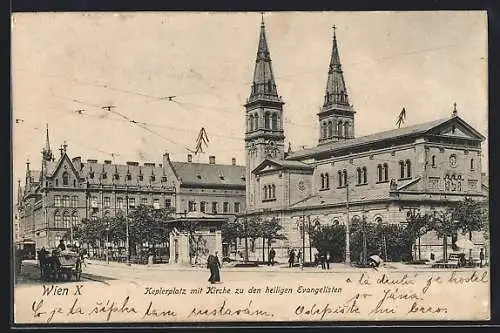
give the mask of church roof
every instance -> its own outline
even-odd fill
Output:
[[[215,185],[238,186],[245,187],[245,167],[236,165],[211,164],[187,162],[172,162],[172,165],[177,176],[182,184],[199,185]]]
[[[256,173],[264,169],[266,166],[271,165],[278,167],[278,169],[301,170],[311,170],[314,168],[313,167],[305,163],[299,161],[287,160],[280,160],[270,159],[268,158],[261,162],[253,171],[251,172]]]
[[[415,125],[381,132],[356,138],[350,139],[343,141],[332,142],[307,149],[290,153],[287,157],[288,160],[293,160],[311,157],[319,154],[346,149],[353,147],[358,147],[388,140],[394,140],[406,137],[422,135],[427,133],[431,130],[450,121],[454,120],[459,122],[470,130],[479,138],[483,138],[483,136],[476,131],[460,118],[458,116],[451,118],[443,118],[436,120]]]

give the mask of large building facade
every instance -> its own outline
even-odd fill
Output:
[[[450,108],[450,116],[414,126],[405,127],[361,137],[355,136],[355,111],[350,102],[344,79],[335,29],[333,35],[331,56],[323,105],[318,115],[319,141],[315,147],[298,151],[284,151],[285,139],[282,121],[285,113],[283,100],[278,94],[273,72],[264,23],[262,22],[253,82],[246,106],[246,131],[245,135],[247,187],[247,215],[265,218],[277,218],[280,222],[287,240],[277,242],[274,246],[279,257],[285,258],[290,248],[302,249],[304,244],[308,244],[307,234],[301,232],[301,225],[312,220],[321,224],[341,223],[345,225],[362,218],[374,223],[405,223],[409,214],[422,213],[445,209],[452,203],[468,197],[485,201],[487,190],[483,187],[481,167],[481,143],[485,138],[459,116],[456,106]],[[432,232],[421,238],[421,256],[427,258],[432,251],[439,258],[443,244]],[[476,231],[473,236],[475,247],[473,254],[477,256],[481,247],[486,246],[482,233]],[[262,247],[256,246],[254,258],[262,258]]]
[[[42,247],[51,248],[57,246],[59,240],[70,232],[73,226],[78,224],[85,218],[96,218],[111,217],[120,214],[126,215],[140,205],[171,209],[176,218],[188,218],[190,213],[197,212],[217,221],[228,221],[245,209],[245,167],[236,165],[235,158],[231,165],[217,164],[214,156],[210,156],[208,163],[194,163],[190,154],[185,162],[171,161],[168,153],[163,154],[162,163],[142,163],[131,161],[124,164],[116,164],[107,159],[101,163],[93,159],[83,161],[81,157],[68,157],[66,143],[59,150],[59,156],[54,156],[50,147],[47,128],[46,144],[42,152],[42,161],[39,169],[33,170],[29,161],[26,165],[26,174],[24,186],[18,180],[18,189],[16,221],[18,221],[18,241],[34,241],[38,249]],[[208,237],[220,240],[220,222],[215,229],[207,228],[199,232],[213,234]],[[221,244],[218,244],[209,250],[221,249]],[[180,255],[184,255],[187,250],[182,247]]]

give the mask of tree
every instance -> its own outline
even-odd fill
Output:
[[[261,235],[263,239],[263,262],[265,262],[265,250],[264,252],[265,241],[267,240],[268,253],[270,249],[270,244],[276,240],[283,240],[287,238],[282,233],[282,227],[277,219],[273,217],[273,218],[265,220],[261,222]]]
[[[431,230],[434,230],[439,238],[443,238],[443,258],[444,262],[447,262],[447,258],[448,254],[447,249],[447,243],[448,237],[453,237],[457,230],[457,223],[454,222],[453,215],[453,210],[447,209],[446,211],[438,212],[434,212],[430,220],[431,224]]]
[[[140,205],[129,213],[128,217],[129,221],[129,239],[135,243],[141,245],[146,242],[154,249],[157,244],[166,243],[169,238],[169,232],[171,228],[167,223],[168,220],[172,219],[171,211],[166,209],[156,209],[150,206]]]
[[[310,234],[311,246],[315,247],[320,253],[325,253],[329,252],[331,261],[336,262],[342,262],[345,257],[345,236],[346,230],[345,226],[337,223],[332,225],[316,225],[315,228],[311,228]]]
[[[406,226],[404,230],[403,235],[410,247],[410,254],[411,252],[411,248],[414,242],[418,239],[417,248],[418,246],[418,260],[421,260],[421,256],[420,237],[424,235],[432,229],[432,215],[428,214],[422,214],[418,213],[414,214],[410,212],[407,216],[407,221]]]
[[[221,230],[222,238],[223,243],[227,243],[229,245],[229,249],[231,249],[233,245],[237,244],[237,240],[240,236],[238,227],[238,223],[234,221],[230,221],[230,222],[222,224]]]
[[[192,259],[195,258],[195,264],[198,263],[198,259],[200,255],[204,255],[206,251],[206,246],[204,247],[203,238],[196,237],[196,232],[199,228],[199,223],[195,221],[189,221],[188,220],[180,222],[180,227],[182,231],[187,231],[188,235],[189,251],[190,264],[192,264]],[[204,244],[206,245],[206,240]]]
[[[250,239],[254,242],[262,235],[261,228],[262,223],[260,217],[242,217],[235,220],[235,227],[237,231],[238,238],[245,240],[245,254],[244,258],[245,262],[248,262],[248,244],[247,240]]]
[[[454,208],[452,213],[452,217],[456,224],[457,229],[462,231],[462,235],[463,234],[469,233],[469,239],[472,240],[472,231],[478,231],[483,230],[487,223],[488,219],[487,212],[484,208],[484,203],[477,201],[467,197],[462,201],[458,202]]]

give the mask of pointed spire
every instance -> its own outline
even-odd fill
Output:
[[[272,69],[270,53],[267,42],[265,26],[263,15],[261,12],[262,18],[260,29],[260,34],[253,79],[252,88],[250,96],[250,100],[256,100],[264,97],[267,100],[271,100],[280,101],[280,99],[277,92],[276,85]]]
[[[43,160],[48,161],[52,161],[53,159],[53,155],[50,147],[49,134],[48,124],[46,124],[46,133],[45,146],[42,152]]]
[[[328,76],[326,88],[325,99],[323,107],[325,109],[329,109],[333,106],[334,107],[343,106],[343,108],[350,106],[348,98],[347,91],[342,70],[341,65],[337,42],[336,35],[336,27],[334,24],[333,29],[333,40],[332,47],[331,58],[329,66]]]

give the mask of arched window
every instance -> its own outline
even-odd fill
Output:
[[[264,199],[267,199],[268,197],[268,193],[267,188],[268,190],[267,186],[264,186],[263,189],[264,195]]]
[[[327,133],[328,131],[328,136],[330,139],[333,135],[333,126],[332,121],[328,121],[328,128]]]
[[[357,182],[359,186],[362,182],[362,173],[360,168],[357,168]]]
[[[327,138],[327,126],[326,122],[323,122],[321,126],[322,130],[322,138]]]
[[[254,119],[253,115],[250,115],[249,118],[248,125],[248,129],[249,131],[253,131],[254,120],[253,117]]]
[[[378,224],[382,224],[383,221],[381,217],[379,216],[375,218],[375,223]]]
[[[388,181],[388,164],[386,163],[383,164],[384,174],[384,181]]]
[[[258,114],[255,114],[253,117],[254,122],[253,129],[253,130],[257,130],[259,125]]]
[[[73,182],[73,186],[76,187],[76,179],[74,179]]]
[[[377,181],[380,182],[382,181],[383,174],[383,170],[382,165],[378,164],[380,165],[377,165]]]
[[[363,176],[363,184],[367,184],[367,168],[365,167],[364,166],[362,170]]]
[[[64,186],[68,186],[69,184],[69,176],[67,172],[66,171],[62,173],[63,184]]]
[[[342,187],[343,185],[343,176],[341,171],[339,169],[338,174],[338,187]]]
[[[65,228],[69,228],[70,226],[70,221],[71,223],[69,212],[65,211],[63,214],[63,225]]]
[[[344,124],[344,133],[343,133],[345,138],[348,138],[349,136],[350,131],[349,126],[349,122],[346,121]]]
[[[405,163],[403,161],[399,161],[400,169],[400,179],[406,178],[405,177]]]
[[[436,157],[434,154],[431,158],[431,165],[432,167],[436,167]]]
[[[407,178],[411,178],[412,175],[411,170],[411,162],[410,160],[406,160],[406,176]]]
[[[78,212],[74,211],[72,214],[71,219],[71,223],[74,227],[75,226],[78,224]]]
[[[54,214],[54,227],[58,228],[61,227],[61,216],[59,212],[57,210]]]
[[[475,169],[475,165],[474,160],[475,159],[471,158],[470,163],[470,169],[473,170]]]
[[[321,179],[321,189],[324,189],[325,187],[325,179],[324,174],[322,174],[320,175]]]
[[[272,198],[276,198],[276,190],[275,192],[276,188],[274,184],[272,186]]]
[[[264,116],[264,125],[265,129],[270,129],[271,123],[270,125],[270,120],[271,116],[269,112],[266,112]]]
[[[347,178],[347,172],[344,168],[343,173],[343,185],[346,186],[347,184],[348,179]]]
[[[273,130],[277,130],[278,128],[278,115],[275,113],[273,113],[272,116],[272,128]]]
[[[343,123],[342,121],[338,121],[337,128],[337,137],[343,137]]]
[[[325,188],[328,189],[329,189],[329,175],[327,172],[324,176],[325,180]]]
[[[58,186],[58,179],[56,179],[55,182],[55,186]]]

